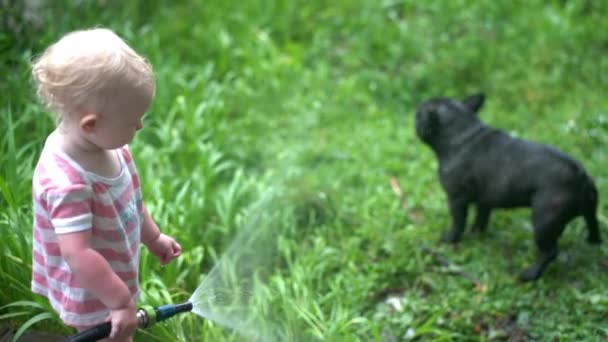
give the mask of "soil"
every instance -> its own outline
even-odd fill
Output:
[[[54,334],[43,332],[31,331],[27,331],[19,340],[19,342],[62,342],[66,340],[66,336],[62,336]],[[6,327],[0,327],[0,342],[10,342],[16,330]]]

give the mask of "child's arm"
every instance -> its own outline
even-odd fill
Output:
[[[157,225],[151,217],[144,205],[144,218],[141,230],[141,241],[147,247],[149,251],[157,257],[162,265],[165,265],[173,259],[181,254],[181,246],[171,237],[161,233]]]
[[[56,235],[62,255],[70,267],[74,275],[83,288],[87,289],[112,311],[112,331],[110,336],[114,337],[118,335],[130,335],[137,328],[136,308],[128,288],[125,284],[111,268],[105,258],[90,246],[91,230]]]

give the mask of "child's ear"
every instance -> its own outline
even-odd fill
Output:
[[[89,113],[91,114],[85,114],[80,120],[79,125],[82,130],[86,133],[92,133],[95,128],[97,119],[97,115],[95,114]]]
[[[486,96],[482,93],[478,93],[470,96],[465,99],[464,99],[463,103],[475,113],[477,113],[482,106],[484,102]]]

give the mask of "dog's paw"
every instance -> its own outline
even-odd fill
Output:
[[[535,280],[539,279],[542,273],[543,272],[539,271],[537,267],[533,266],[523,271],[519,274],[518,279],[523,282],[535,281]]]
[[[449,243],[457,243],[460,239],[460,234],[451,230],[449,230],[442,235],[441,240],[442,242]]]
[[[471,226],[470,231],[475,234],[481,234],[485,232],[485,227],[480,226],[480,225],[475,224]]]

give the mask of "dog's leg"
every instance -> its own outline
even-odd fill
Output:
[[[474,223],[470,229],[474,232],[483,233],[486,229],[489,221],[491,210],[489,207],[484,206],[478,203],[477,207],[476,218]]]
[[[581,190],[581,200],[579,200],[581,207],[583,216],[585,220],[588,232],[587,242],[593,244],[597,244],[601,243],[601,239],[597,217],[598,195],[597,189],[592,179],[587,176],[584,182],[584,185]]]
[[[587,201],[587,203],[583,204],[583,214],[588,232],[587,241],[592,244],[597,244],[601,243],[601,239],[600,235],[599,226],[596,214],[597,208],[597,195],[591,200]]]
[[[547,201],[544,201],[540,196],[532,203],[533,210],[532,219],[534,227],[534,239],[538,252],[538,256],[536,262],[531,266],[525,270],[519,275],[519,279],[523,281],[529,281],[539,279],[548,264],[554,260],[557,256],[557,241],[571,217],[564,213],[563,207],[557,208],[551,207],[551,204],[547,205]],[[558,210],[547,210],[549,208]]]
[[[442,241],[450,243],[454,243],[459,241],[465,227],[467,214],[468,205],[468,201],[466,198],[451,196],[448,195],[449,205],[450,212],[452,221],[450,230],[444,233],[442,237]]]
[[[588,215],[584,215],[588,232],[587,242],[591,243],[592,244],[598,244],[602,242],[600,235],[599,227],[597,218],[595,214],[595,213]]]
[[[536,262],[531,266],[525,270],[518,276],[521,281],[529,281],[536,280],[540,278],[547,265],[557,257],[557,240],[549,241],[545,240],[541,237],[538,237],[538,234],[535,233],[535,242],[538,249],[538,256]]]

